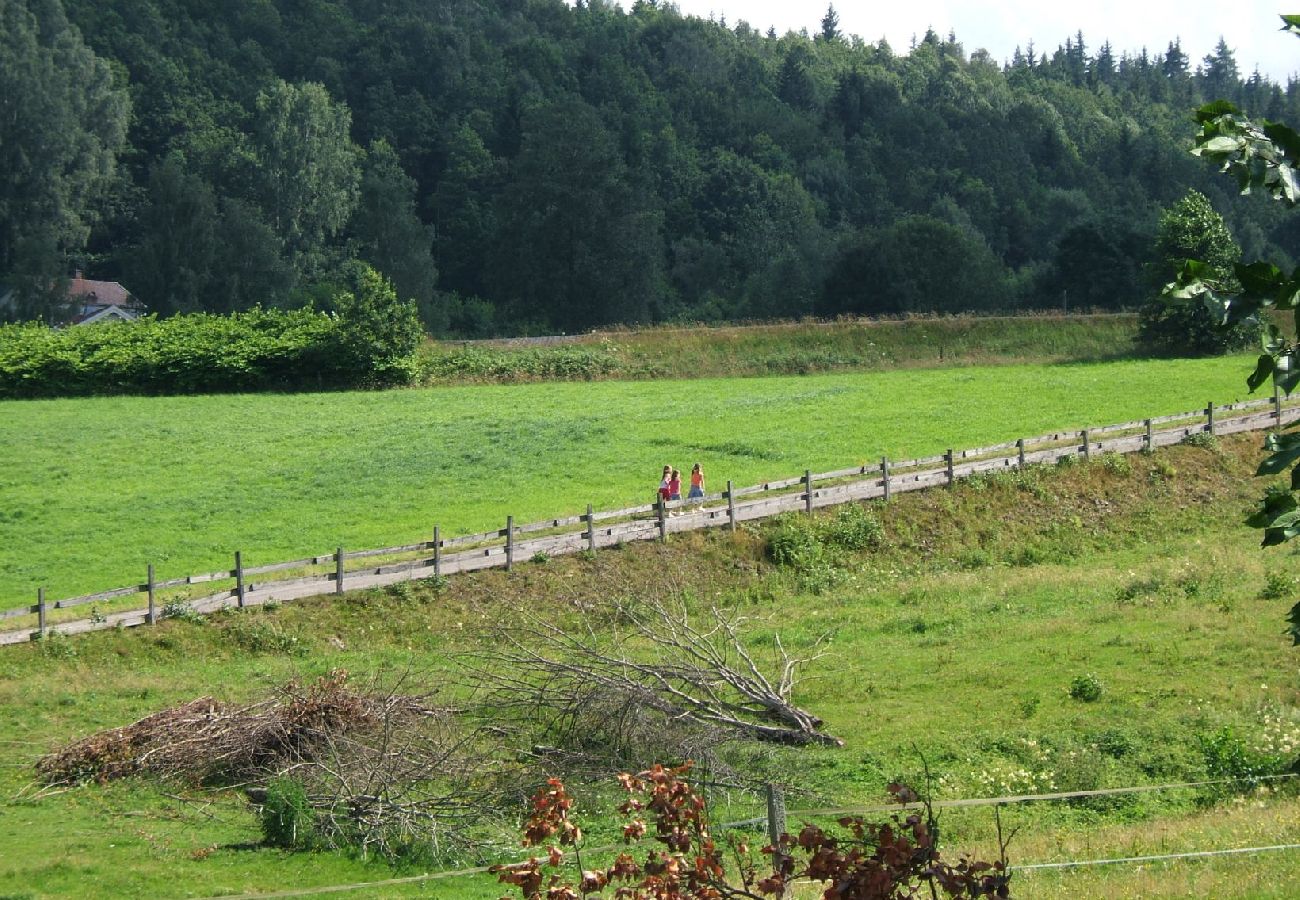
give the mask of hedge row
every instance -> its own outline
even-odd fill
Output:
[[[230,392],[352,386],[375,380],[377,362],[357,354],[338,318],[312,310],[256,309],[227,316],[196,314],[160,319],[146,317],[134,322],[56,329],[34,324],[0,325],[0,397],[19,398],[113,394],[162,394]],[[390,364],[384,374],[391,379],[394,371]]]

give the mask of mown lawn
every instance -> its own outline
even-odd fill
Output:
[[[508,513],[518,522],[649,501],[662,465],[702,463],[714,490],[730,479],[741,485],[879,459],[912,457],[1071,427],[1096,425],[1244,399],[1245,359],[1134,361],[713,380],[492,385],[368,393],[100,399],[0,402],[0,609],[31,602],[40,585],[54,598],[140,582],[150,561],[161,579],[229,566],[236,549],[250,566],[318,553],[397,544],[427,538],[437,524],[447,537],[502,525]]]
[[[1260,486],[1251,479],[1257,435],[1217,443],[969,482],[872,506],[883,527],[883,545],[799,572],[766,563],[763,549],[773,527],[806,528],[799,515],[778,526],[675,537],[666,545],[641,545],[449,580],[219,616],[201,625],[172,620],[154,628],[59,639],[0,651],[0,745],[6,748],[0,795],[12,799],[31,779],[34,758],[63,742],[205,694],[236,701],[265,695],[277,684],[343,667],[356,674],[415,671],[432,684],[450,683],[450,653],[481,641],[478,626],[524,609],[568,624],[608,622],[603,605],[616,596],[685,596],[738,609],[748,617],[747,635],[763,659],[776,634],[796,653],[829,635],[825,655],[809,664],[795,697],[846,742],[840,749],[740,751],[731,764],[790,783],[790,807],[878,804],[890,779],[918,780],[925,758],[939,799],[1194,781],[1223,776],[1206,747],[1225,742],[1278,768],[1300,755],[1300,685],[1296,652],[1280,632],[1297,584],[1293,550],[1262,551],[1239,519]],[[257,821],[240,796],[124,782],[0,804],[0,896],[195,897],[380,880],[418,874],[332,853],[290,855],[258,846]],[[1295,788],[1276,793],[1185,790],[1009,808],[1004,822],[1021,830],[1010,850],[1016,864],[1300,843]],[[1300,888],[1295,852],[1023,875],[1016,897],[1295,896]],[[371,887],[355,897],[495,898],[503,892],[488,878]],[[990,852],[993,820],[988,808],[946,814],[944,836],[950,850]],[[718,817],[745,818],[760,810],[757,799],[733,792]],[[1096,680],[1099,696],[1071,695],[1080,677]],[[485,855],[508,859],[515,853],[504,838]],[[593,842],[607,835],[611,823],[597,819]],[[582,804],[591,805],[591,788],[577,784]]]

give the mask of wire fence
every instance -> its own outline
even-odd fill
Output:
[[[1217,779],[1156,785],[1142,785],[1091,790],[932,801],[929,805],[933,810],[981,807],[1002,807],[1025,803],[1060,801],[1221,786],[1292,781],[1300,778],[1300,772],[1275,775]],[[785,810],[779,789],[769,786],[765,816],[723,823],[713,826],[717,831],[762,828],[769,831],[768,838],[775,843],[776,836],[785,831],[786,817],[818,818],[873,815],[925,808],[925,803]],[[1220,848],[1150,855],[1031,863],[1009,865],[1008,870],[1014,872],[1048,871],[1101,866],[1273,853],[1300,849],[1300,842],[1250,847]],[[202,900],[262,900],[320,895],[389,887],[486,874],[510,862],[382,880],[268,892],[213,896]],[[597,856],[626,848],[624,843],[582,848],[584,853]]]

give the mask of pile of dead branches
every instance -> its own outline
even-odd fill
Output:
[[[492,650],[467,661],[484,693],[486,706],[508,719],[541,721],[547,734],[563,737],[568,750],[581,749],[584,735],[631,744],[656,742],[651,732],[677,731],[686,739],[713,741],[734,738],[789,745],[837,745],[843,742],[821,730],[822,720],[791,701],[800,666],[819,656],[819,641],[808,658],[789,655],[778,637],[773,640],[774,658],[766,665],[740,635],[745,620],[714,608],[692,615],[684,602],[657,600],[619,606],[618,632],[612,641],[588,630],[566,629],[521,610],[496,626],[488,643]]]
[[[35,766],[43,781],[53,786],[147,775],[194,784],[243,784],[319,756],[321,750],[346,736],[370,734],[384,728],[446,714],[424,698],[390,693],[358,692],[347,687],[348,672],[339,670],[306,686],[295,680],[279,689],[271,698],[238,707],[206,696],[151,715],[126,726],[100,732],[40,758]]]

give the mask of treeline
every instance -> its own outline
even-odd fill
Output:
[[[624,11],[603,0],[441,0],[229,0],[0,0],[7,58],[51,59],[49,67],[0,65],[0,94],[18,98],[22,114],[0,125],[0,148],[16,175],[0,192],[0,273],[27,314],[41,314],[56,278],[74,265],[123,282],[158,314],[317,304],[332,295],[347,260],[363,259],[388,276],[434,334],[573,331],[614,323],[1056,307],[1131,308],[1147,297],[1157,216],[1193,186],[1212,198],[1248,257],[1300,257],[1300,229],[1267,204],[1244,204],[1187,152],[1194,105],[1224,96],[1267,118],[1300,120],[1300,87],[1241,73],[1226,44],[1196,61],[1175,41],[1154,54],[1120,55],[1077,34],[1053,51],[1021,50],[1006,64],[929,31],[904,52],[839,33],[832,9],[813,36],[682,16],[671,4],[639,1]],[[48,164],[29,151],[58,131],[74,149]]]

